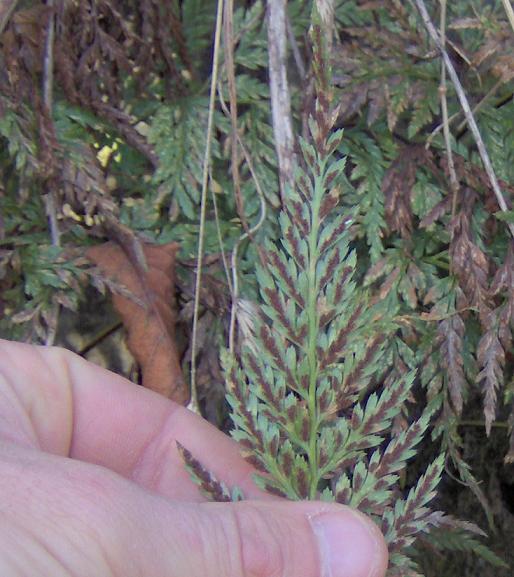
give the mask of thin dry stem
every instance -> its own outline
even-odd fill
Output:
[[[14,11],[18,3],[18,0],[0,0],[0,35],[2,34],[8,23],[12,14]]]
[[[255,184],[260,201],[260,214],[258,222],[250,229],[241,236],[236,243],[232,252],[231,264],[232,276],[232,300],[229,335],[229,350],[233,354],[235,345],[235,333],[237,314],[239,287],[237,260],[239,248],[243,241],[255,234],[264,223],[266,216],[266,204],[265,197],[252,163],[251,157],[241,140],[239,142]]]
[[[236,209],[244,230],[248,230],[248,225],[245,214],[243,197],[241,191],[241,182],[239,170],[239,154],[237,137],[238,131],[238,117],[236,83],[234,57],[234,47],[233,14],[234,4],[233,0],[225,0],[224,4],[223,27],[223,33],[225,64],[224,67],[227,75],[231,126],[231,166],[232,178],[234,189]]]
[[[230,268],[232,272],[231,278],[225,255],[222,238],[218,226],[218,236],[225,270],[232,301],[229,334],[229,350],[234,353],[235,341],[235,333],[237,317],[238,296],[239,292],[237,256],[239,248],[242,242],[248,238],[253,241],[253,236],[264,223],[266,216],[266,202],[264,193],[253,164],[252,159],[241,136],[237,133],[237,139],[255,185],[260,202],[260,214],[259,219],[255,226],[245,231],[237,241],[232,253]],[[230,112],[224,100],[220,86],[218,86],[218,94],[222,110],[226,116],[230,116]]]
[[[225,248],[220,223],[219,210],[215,191],[211,188],[211,195],[213,204],[214,212],[214,218],[216,226],[216,230],[218,239],[218,243],[220,247],[220,252],[228,288],[231,295],[233,291],[230,272]]]
[[[50,122],[52,121],[53,95],[54,48],[55,30],[54,0],[48,0],[47,5],[50,11],[46,33],[43,69],[43,87],[42,85],[44,113]],[[58,247],[61,245],[60,232],[57,216],[57,210],[54,190],[48,190],[45,199],[45,206],[49,224],[52,245]],[[48,346],[53,345],[55,341],[60,310],[60,303],[55,303],[52,308],[51,315],[51,322],[46,336],[45,343]]]
[[[218,64],[220,48],[223,8],[224,0],[218,0],[212,70],[209,103],[208,121],[206,133],[206,143],[203,162],[202,187],[201,193],[200,216],[199,234],[197,256],[197,270],[195,284],[194,304],[192,338],[191,355],[191,400],[188,407],[195,412],[200,413],[196,380],[196,362],[198,331],[201,281],[206,216],[207,192],[209,179],[211,156],[211,148],[216,91],[219,68]]]
[[[441,67],[440,94],[443,125],[443,131],[445,143],[452,194],[452,221],[455,216],[457,205],[457,200],[459,189],[459,184],[455,169],[451,144],[451,135],[449,125],[447,97],[446,70],[444,62],[442,62]],[[444,50],[446,40],[446,11],[447,5],[446,0],[440,0],[441,7],[440,24],[441,44]]]
[[[511,26],[514,32],[514,11],[510,2],[510,0],[502,0],[503,5],[507,15],[507,17]]]
[[[499,79],[494,85],[484,96],[472,109],[473,114],[476,114],[483,106],[496,92],[504,83],[504,79]],[[431,145],[433,140],[444,127],[444,123],[442,121],[430,134],[427,139],[425,147],[427,150]],[[462,111],[458,111],[449,117],[448,122],[450,125],[462,115]],[[458,126],[455,133],[460,133],[464,128],[467,122],[465,119]]]

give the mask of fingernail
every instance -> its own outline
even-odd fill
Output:
[[[339,513],[324,513],[314,516],[309,519],[318,543],[322,567],[321,577],[382,577],[384,566],[384,543],[379,531],[372,522],[358,512],[348,509]]]

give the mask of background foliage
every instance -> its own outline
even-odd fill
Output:
[[[514,320],[514,253],[508,224],[513,222],[514,165],[513,30],[502,1],[448,3],[445,24],[446,48],[467,94],[500,184],[509,212],[501,212],[450,81],[445,82],[454,175],[442,126],[440,56],[429,39],[414,3],[391,0],[335,1],[335,40],[332,48],[335,100],[340,106],[336,126],[345,130],[338,153],[347,157],[339,214],[357,206],[350,242],[358,257],[356,277],[369,291],[372,302],[388,319],[386,356],[393,369],[391,380],[418,369],[412,392],[412,409],[396,417],[394,427],[405,429],[416,416],[417,407],[428,400],[435,417],[429,438],[401,480],[407,490],[442,448],[447,451],[447,476],[441,498],[441,508],[478,521],[491,535],[491,548],[506,556],[513,536],[514,446],[514,396],[512,327]],[[14,7],[0,36],[0,331],[2,336],[41,342],[64,341],[67,315],[62,309],[78,310],[94,298],[88,285],[122,291],[84,257],[86,248],[106,240],[132,246],[132,259],[137,262],[137,243],[181,243],[177,272],[179,348],[187,372],[191,355],[190,336],[194,274],[216,7],[214,0],[108,2],[103,0],[39,2],[30,0],[2,4]],[[225,259],[239,242],[240,327],[250,303],[258,300],[254,270],[265,238],[276,238],[280,192],[269,101],[267,32],[264,3],[258,0],[236,1],[233,17],[233,85],[226,52],[222,59],[214,124],[209,191],[210,198],[205,229],[205,267],[196,355],[200,401],[204,412],[222,427],[226,416],[217,350],[227,339],[231,289],[224,268]],[[308,39],[311,2],[289,0],[289,76],[295,132],[308,136],[307,119],[313,108],[312,56]],[[452,575],[448,556],[424,561],[433,544],[428,541],[416,551],[426,575]],[[456,551],[479,550],[478,542],[468,535],[450,540],[435,534],[430,538]],[[263,226],[240,244],[238,238],[260,219],[260,190],[268,208]],[[488,574],[480,562],[460,561],[460,574]],[[230,126],[231,93],[236,89],[238,134]],[[433,21],[440,27],[441,2],[426,2]],[[234,138],[247,154],[232,155]]]

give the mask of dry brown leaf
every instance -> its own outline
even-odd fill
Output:
[[[413,227],[413,217],[411,203],[412,190],[415,183],[417,168],[422,165],[427,165],[433,169],[434,167],[431,153],[422,146],[410,146],[402,149],[385,173],[382,184],[382,189],[384,196],[385,217],[390,230],[398,232],[404,238],[410,238]]]
[[[448,377],[448,388],[454,411],[458,417],[461,415],[463,406],[463,393],[466,388],[466,380],[464,371],[463,348],[463,344],[465,329],[464,323],[460,315],[456,314],[449,318],[441,321],[438,327],[438,334],[441,339],[441,365],[447,371]]]
[[[176,243],[161,245],[144,245],[143,250],[146,263],[146,269],[138,262],[133,262],[117,243],[109,242],[88,249],[87,256],[99,267],[103,274],[117,284],[123,285],[136,297],[132,300],[125,295],[113,293],[113,304],[120,315],[128,334],[127,345],[142,369],[142,385],[185,405],[189,399],[189,391],[185,384],[180,365],[175,339],[175,320],[176,316],[174,300],[175,278],[175,258],[178,247]]]
[[[381,286],[379,292],[379,296],[380,300],[384,300],[387,296],[391,290],[394,284],[397,280],[401,272],[400,266],[399,268],[397,265],[387,277]]]
[[[505,364],[505,353],[498,337],[497,331],[492,321],[491,327],[481,338],[478,344],[477,353],[477,360],[481,369],[477,377],[477,381],[481,383],[484,396],[484,410],[486,434],[490,435],[491,427],[496,417],[497,401],[497,393],[504,381],[504,376],[503,371]]]
[[[488,257],[474,241],[471,224],[473,207],[477,197],[475,193],[468,189],[464,189],[461,196],[461,209],[452,222],[452,236],[449,250],[450,260],[453,270],[468,301],[471,305],[477,308],[482,325],[487,328],[487,320],[491,307],[491,298],[489,290],[489,275],[490,263]]]

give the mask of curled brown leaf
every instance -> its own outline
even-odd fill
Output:
[[[124,285],[136,298],[132,300],[125,295],[113,293],[113,303],[121,317],[128,334],[128,346],[141,368],[143,385],[182,404],[186,404],[189,399],[189,393],[182,374],[175,338],[175,320],[176,316],[174,299],[175,285],[175,258],[178,247],[176,243],[161,245],[143,245],[143,252],[146,263],[145,269],[117,243],[109,242],[88,249],[87,256],[98,266],[105,276],[118,284]]]

